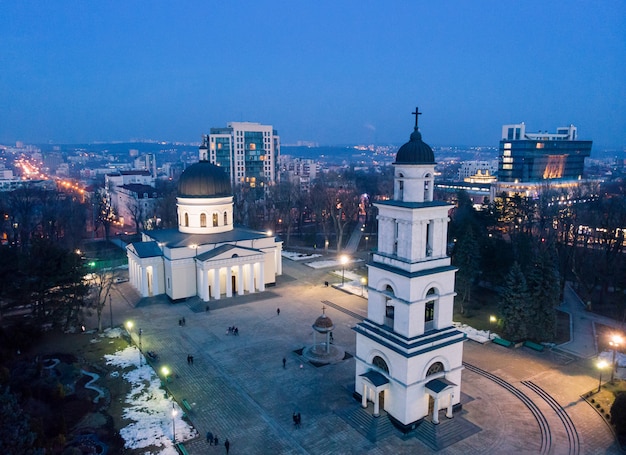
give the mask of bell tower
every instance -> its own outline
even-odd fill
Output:
[[[354,328],[357,334],[355,386],[355,394],[360,395],[364,408],[370,400],[374,405],[374,416],[380,412],[380,402],[397,425],[406,430],[413,428],[432,411],[433,424],[439,422],[439,410],[445,409],[447,417],[452,418],[454,408],[460,407],[460,390],[464,334],[456,329],[452,323],[456,267],[452,266],[447,253],[448,212],[453,206],[433,199],[435,161],[432,149],[423,141],[418,126],[418,116],[422,114],[416,108],[414,129],[409,141],[398,150],[394,164],[394,195],[392,200],[378,202],[374,204],[378,209],[378,247],[368,266],[368,317]]]

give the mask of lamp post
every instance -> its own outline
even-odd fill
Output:
[[[175,408],[174,401],[172,404],[172,417],[173,435],[173,441],[175,445],[176,443],[175,424],[176,414],[177,416],[177,411]]]
[[[609,344],[612,348],[613,352],[612,353],[612,362],[611,377],[610,381],[613,382],[614,380],[614,376],[616,368],[616,351],[623,341],[622,337],[619,335],[613,335]]]
[[[341,255],[340,260],[341,265],[342,263],[342,287],[344,286],[345,280],[345,266],[349,261],[349,260],[348,256],[344,255]]]
[[[164,376],[164,378],[166,383],[169,382],[169,377],[170,371],[168,367],[167,366],[163,366],[161,370],[161,371]]]
[[[140,360],[140,366],[142,366],[142,330],[140,327],[138,331],[139,342]]]
[[[489,319],[490,325],[490,329],[488,332],[488,338],[490,339],[491,332],[493,325],[494,324],[498,321],[497,320],[496,316],[492,315],[490,315]]]
[[[367,279],[364,277],[362,277],[361,280],[362,289],[361,292],[361,296],[365,295],[364,294],[364,288],[367,282]]]
[[[368,246],[369,236],[365,236],[366,247],[366,251],[370,251],[368,249]]]
[[[112,305],[112,301],[111,294],[109,294],[109,298],[110,316],[110,327],[112,330],[113,326],[113,320]]]
[[[602,370],[608,366],[608,363],[604,360],[599,360],[596,365],[600,372],[599,379],[599,383],[597,393],[599,393],[601,389],[602,379]]]

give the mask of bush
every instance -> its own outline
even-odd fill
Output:
[[[615,427],[616,432],[618,436],[622,436],[626,435],[626,393],[622,393],[618,393],[613,404],[610,411],[611,418],[611,422]]]

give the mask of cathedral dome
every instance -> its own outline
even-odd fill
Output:
[[[430,146],[422,141],[422,136],[419,130],[416,126],[408,142],[401,146],[396,155],[396,158],[394,164],[435,164],[434,154]]]
[[[182,174],[178,183],[178,196],[184,198],[226,197],[232,195],[232,190],[229,177],[223,169],[207,161],[200,161],[187,168]]]

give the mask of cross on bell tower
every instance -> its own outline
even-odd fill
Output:
[[[413,115],[415,115],[415,128],[417,131],[418,127],[418,116],[423,114],[421,113],[423,112],[419,112],[419,108],[417,107],[416,106],[415,112],[410,113]]]

